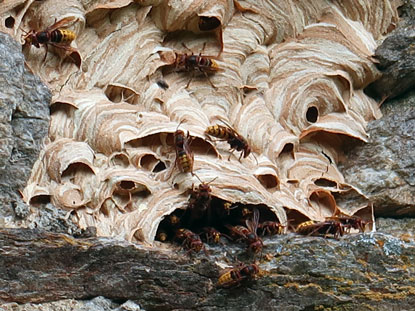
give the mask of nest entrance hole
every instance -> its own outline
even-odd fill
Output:
[[[216,157],[218,156],[218,154],[215,147],[212,143],[205,139],[200,138],[200,137],[191,136],[189,146],[190,149],[194,154],[209,155]],[[174,133],[172,133],[167,136],[166,140],[166,144],[172,148],[173,152],[175,152],[174,145]],[[185,136],[187,136],[188,131],[184,130]]]
[[[275,190],[273,191],[279,190],[279,180],[277,176],[273,174],[263,174],[256,176],[259,181],[264,187],[270,191],[271,190]]]
[[[52,103],[49,109],[50,111],[50,115],[52,115],[58,112],[64,112],[67,116],[68,118],[72,118],[74,113],[74,112],[77,108],[72,105],[68,103],[60,102],[55,102],[53,103]]]
[[[139,94],[132,89],[131,88],[115,85],[108,85],[108,86],[105,91],[105,94],[110,101],[114,103],[120,103],[125,102],[133,105],[138,103],[139,98]]]
[[[118,153],[111,156],[109,160],[112,166],[120,166],[126,168],[130,165],[130,161],[128,156],[126,154],[120,153]]]
[[[281,151],[280,151],[275,160],[279,162],[294,160],[294,144],[292,143],[286,143]]]
[[[29,204],[34,206],[41,205],[45,205],[51,202],[51,196],[49,195],[39,195],[32,197],[29,202]]]
[[[198,137],[193,137],[192,141],[190,145],[191,150],[196,154],[211,155],[216,157],[217,155],[215,147],[210,143],[206,140]]]
[[[214,30],[220,26],[221,26],[221,22],[217,17],[211,16],[200,16],[198,24],[200,32],[201,31],[210,31]]]
[[[319,114],[317,107],[313,106],[310,106],[307,110],[306,114],[306,118],[308,122],[313,123],[317,122]]]
[[[293,229],[297,227],[298,225],[302,223],[310,220],[311,219],[302,213],[296,210],[290,209],[286,209],[287,218],[289,229]]]
[[[152,172],[155,173],[162,171],[166,169],[166,167],[165,163],[152,154],[147,154],[140,158],[139,166],[146,169],[147,170]]]
[[[61,174],[62,179],[68,179],[72,181],[73,182],[77,175],[91,175],[91,174],[95,175],[95,173],[90,166],[84,163],[78,162],[70,164]]]
[[[157,134],[152,134],[141,138],[135,139],[129,141],[125,144],[126,148],[129,147],[133,148],[142,146],[149,147],[155,147],[159,146],[163,144],[160,135],[162,133],[155,133]]]
[[[337,187],[337,183],[331,180],[324,178],[320,178],[316,180],[315,179],[314,184],[321,187],[326,187],[333,188]]]
[[[134,182],[136,181],[125,179],[127,180],[123,180],[118,183],[116,188],[113,193],[113,195],[116,194],[124,195],[129,193],[139,197],[144,198],[148,197],[151,193],[149,189],[144,185],[140,183]]]
[[[292,143],[288,143],[286,144],[285,144],[281,152],[281,154],[284,153],[292,153],[294,149],[294,145]]]
[[[269,221],[278,223],[278,219],[269,207],[263,204],[259,205],[236,203],[231,203],[216,197],[212,197],[209,207],[205,211],[201,212],[193,209],[189,206],[185,209],[177,209],[169,215],[166,215],[159,225],[156,235],[156,240],[163,242],[177,242],[175,236],[178,229],[187,229],[200,236],[203,241],[209,242],[206,234],[207,228],[212,228],[221,234],[221,236],[229,236],[229,231],[228,226],[246,226],[246,220],[252,220],[255,208],[259,211],[259,223]]]
[[[15,23],[15,18],[12,16],[10,16],[6,18],[5,21],[5,27],[8,28],[13,28]]]
[[[334,215],[336,211],[336,202],[331,192],[327,191],[317,190],[319,191],[315,191],[310,195],[309,200],[312,205],[316,205],[322,214],[327,217]]]
[[[164,162],[163,161],[159,161],[154,167],[152,171],[153,173],[157,173],[162,171],[166,169],[167,168]]]

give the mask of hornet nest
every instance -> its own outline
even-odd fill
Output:
[[[57,45],[51,46],[44,62],[45,49],[25,44],[24,50],[27,66],[49,86],[52,92],[50,131],[23,194],[25,202],[34,204],[41,198],[48,198],[57,208],[65,209],[81,228],[96,226],[98,236],[118,236],[130,241],[153,243],[160,222],[176,210],[187,208],[189,188],[200,183],[195,175],[180,172],[177,166],[173,137],[177,128],[189,133],[194,157],[193,173],[204,182],[210,182],[213,197],[232,203],[266,207],[273,212],[280,223],[305,219],[320,220],[339,212],[372,220],[373,212],[369,201],[358,189],[346,183],[337,167],[343,146],[353,140],[367,141],[366,123],[381,116],[378,104],[362,90],[380,76],[372,58],[377,42],[397,20],[398,1],[260,0],[137,0],[97,1],[75,0],[60,1],[6,0],[0,4],[2,20],[14,18],[14,27],[0,29],[21,41],[22,35],[31,30],[40,31],[64,18],[72,21],[65,27],[77,35],[70,48],[80,54],[79,62]],[[249,143],[253,154],[238,161],[238,152],[229,157],[229,144],[206,139],[205,131],[208,126],[220,123],[224,119]],[[189,57],[207,54],[220,69],[206,77],[204,73],[178,72],[174,66],[178,53]]]

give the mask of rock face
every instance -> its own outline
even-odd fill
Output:
[[[412,0],[406,0],[400,10],[400,14],[402,18],[397,28],[392,32],[388,36],[376,50],[375,58],[379,61],[378,66],[382,73],[382,77],[370,85],[368,89],[371,94],[383,99],[396,97],[408,91],[413,85],[415,81],[415,61],[413,57],[415,50],[415,2]]]
[[[374,204],[376,216],[413,217],[415,214],[415,178],[414,174],[415,166],[415,99],[412,94],[402,101],[390,101],[384,108],[384,117],[369,124],[368,129],[370,138],[368,143],[359,145],[348,152],[346,162],[340,167],[347,181],[356,186],[366,194]]]
[[[65,311],[69,310],[74,311],[143,311],[138,304],[130,300],[126,302],[122,303],[117,303],[101,296],[90,300],[83,300],[67,299],[48,303],[38,304],[32,303],[22,304],[12,303],[4,304],[2,311]]]
[[[383,42],[376,50],[376,57],[379,61],[378,67],[382,70],[382,77],[369,86],[368,91],[372,92],[381,98],[388,99],[382,106],[383,118],[368,123],[367,131],[370,137],[368,143],[360,144],[349,149],[346,153],[346,160],[339,167],[344,175],[346,181],[358,187],[374,204],[376,216],[407,217],[413,217],[415,213],[414,203],[415,178],[413,173],[415,166],[414,158],[415,154],[414,128],[415,106],[415,93],[410,89],[415,81],[415,63],[413,59],[415,34],[415,1],[407,0],[401,8],[401,20],[398,26]]]
[[[23,218],[29,213],[29,209],[22,201],[18,189],[23,190],[30,175],[33,164],[38,156],[43,139],[47,136],[49,123],[49,104],[51,97],[50,91],[38,78],[26,70],[24,66],[24,58],[21,52],[21,46],[8,35],[0,33],[0,207],[0,224],[15,216]]]
[[[137,300],[145,310],[330,310],[335,307],[339,310],[411,310],[415,302],[415,244],[413,238],[406,241],[383,233],[351,234],[340,240],[298,236],[293,234],[276,237],[265,241],[268,260],[258,265],[263,271],[257,279],[237,288],[220,288],[216,286],[220,270],[215,262],[224,256],[222,247],[209,248],[210,257],[203,254],[193,257],[186,256],[184,252],[164,251],[106,239],[74,239],[67,236],[25,229],[0,230],[0,297],[3,301],[23,303],[34,302],[38,303],[70,298],[85,299],[100,295],[118,301]],[[230,258],[234,252],[242,253],[240,247],[230,246],[225,257]]]
[[[379,97],[389,98],[393,98],[402,94],[412,87],[415,81],[415,62],[413,58],[413,54],[415,51],[414,45],[415,41],[415,23],[410,24],[396,29],[389,37],[385,39],[381,46],[376,51],[376,57],[379,61],[378,67],[382,70],[383,76],[372,85],[371,88]]]
[[[51,98],[51,94],[47,86],[36,76],[25,69],[25,63],[20,44],[6,34],[0,32],[0,163],[0,227],[13,227],[21,225],[21,221],[30,214],[30,208],[23,201],[19,192],[23,190],[30,176],[32,168],[38,156],[48,132],[50,118],[49,111],[49,105]],[[25,225],[30,227],[43,228],[47,230],[72,234],[83,234],[66,216],[66,212],[55,208],[51,203],[41,204],[39,201],[39,208],[36,214],[30,219],[26,219]]]

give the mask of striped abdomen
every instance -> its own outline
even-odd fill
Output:
[[[50,37],[51,42],[56,43],[65,44],[69,45],[76,37],[75,33],[72,31],[65,29],[57,29],[53,31],[52,30]]]
[[[301,234],[306,234],[310,233],[316,228],[315,226],[316,222],[312,220],[311,220],[309,221],[308,221],[301,223],[297,226],[296,231],[297,232]]]
[[[328,234],[333,234],[336,239],[339,236],[343,236],[344,233],[343,226],[340,222],[336,221],[329,221],[319,222],[311,221],[307,221],[297,226],[297,230],[296,231],[301,234],[310,235],[317,234],[321,234],[326,236]]]
[[[188,172],[192,172],[193,170],[193,159],[191,159],[187,153],[183,150],[181,150],[177,152],[177,163],[181,171],[186,173]]]
[[[198,70],[202,72],[215,72],[220,70],[219,65],[212,59],[208,56],[195,55],[191,55],[189,56],[185,54],[182,57],[179,53],[180,59],[179,63],[180,62],[183,67],[184,64],[184,69],[188,71],[193,70]]]
[[[220,286],[224,286],[224,287],[232,285],[236,283],[241,280],[241,277],[238,269],[233,269],[223,274],[219,277],[217,285]]]
[[[208,127],[205,132],[207,134],[214,137],[226,140],[229,139],[230,135],[228,128],[220,125],[214,125]]]

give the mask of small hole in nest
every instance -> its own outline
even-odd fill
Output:
[[[320,178],[314,181],[314,183],[315,185],[323,187],[336,187],[337,185],[337,183],[333,181],[329,180],[325,178]]]
[[[122,180],[124,181],[121,181],[119,185],[123,189],[129,190],[134,188],[135,187],[135,183],[132,181],[126,180]]]
[[[281,152],[282,153],[288,153],[293,151],[294,145],[292,143],[289,143],[285,144]]]
[[[145,169],[150,171],[151,169],[154,173],[154,168],[160,161],[152,154],[147,154],[141,158],[140,161],[140,167],[145,168]]]
[[[267,189],[275,188],[278,187],[279,183],[277,176],[270,174],[261,174],[263,175],[258,175],[257,178],[263,186]]]
[[[110,160],[111,164],[115,166],[117,166],[128,167],[130,163],[129,159],[127,155],[123,154],[120,153],[113,156]]]
[[[105,94],[110,101],[114,103],[129,102],[127,103],[134,104],[140,96],[131,89],[125,87],[112,85],[110,85],[105,89]]]
[[[151,193],[149,189],[145,186],[139,183],[129,180],[123,180],[118,183],[118,187],[114,190],[113,195],[114,196],[118,196],[122,197],[125,196],[129,201],[130,196],[136,197],[136,199],[140,198],[144,198],[148,197]]]
[[[52,103],[49,109],[51,115],[60,112],[64,112],[68,117],[69,118],[73,116],[73,112],[77,109],[73,106],[69,104],[60,102],[54,102],[56,103]]]
[[[292,143],[286,143],[280,153],[278,154],[277,158],[285,161],[287,159],[294,159],[294,144]]]
[[[132,196],[133,200],[137,200],[147,198],[150,194],[151,196],[151,191],[150,193],[149,189],[145,188],[146,189],[143,189],[139,191],[133,193]]]
[[[29,203],[32,205],[37,205],[46,204],[50,203],[50,196],[48,195],[39,195],[32,198],[31,199]]]
[[[208,154],[215,156],[217,156],[216,152],[213,146],[207,141],[198,137],[193,137],[190,147],[194,153],[203,154],[207,155]]]
[[[164,162],[160,161],[159,161],[157,165],[154,167],[152,172],[155,173],[161,172],[162,171],[166,169],[166,166]]]
[[[94,173],[91,167],[83,163],[72,163],[63,171],[61,177],[64,178],[73,178],[76,174],[81,172],[90,174],[94,174]]]
[[[153,146],[159,146],[164,144],[162,143],[160,135],[163,133],[159,133],[157,134],[153,134],[140,138],[131,140],[126,143],[125,146],[134,148],[142,146],[152,147]]]
[[[170,87],[169,86],[165,80],[158,80],[157,83],[158,86],[163,89],[166,90]]]
[[[199,29],[202,31],[211,31],[215,29],[221,25],[221,23],[219,19],[215,17],[201,16],[199,20]]]
[[[196,242],[200,246],[201,241],[213,244],[222,243],[228,241],[231,243],[237,243],[241,242],[239,238],[234,236],[232,232],[232,228],[247,226],[247,221],[252,221],[256,209],[258,211],[259,219],[258,231],[266,235],[273,234],[277,234],[275,230],[264,226],[274,226],[280,228],[280,225],[276,216],[272,210],[267,206],[262,204],[258,205],[231,203],[213,196],[208,201],[196,191],[192,193],[186,209],[177,209],[169,215],[166,215],[159,225],[156,235],[156,240],[163,242],[175,242],[183,245],[189,251],[199,252],[200,248],[195,249],[183,242],[183,236],[180,236],[185,229],[191,240],[200,240]],[[242,241],[241,246],[247,250],[246,241]]]
[[[6,18],[5,21],[5,27],[9,28],[13,28],[15,23],[15,21],[14,17],[10,16]]]
[[[306,116],[307,121],[309,121],[311,123],[315,123],[317,121],[319,114],[317,107],[313,106],[312,106],[307,109]]]
[[[294,228],[299,224],[310,220],[309,218],[300,212],[296,210],[288,209],[286,209],[288,222],[290,226],[294,227]]]
[[[327,215],[332,215],[335,213],[336,207],[336,203],[334,198],[329,192],[323,191],[315,191],[310,195],[309,199],[311,203],[311,204],[315,204],[318,206],[322,213],[327,213]]]

